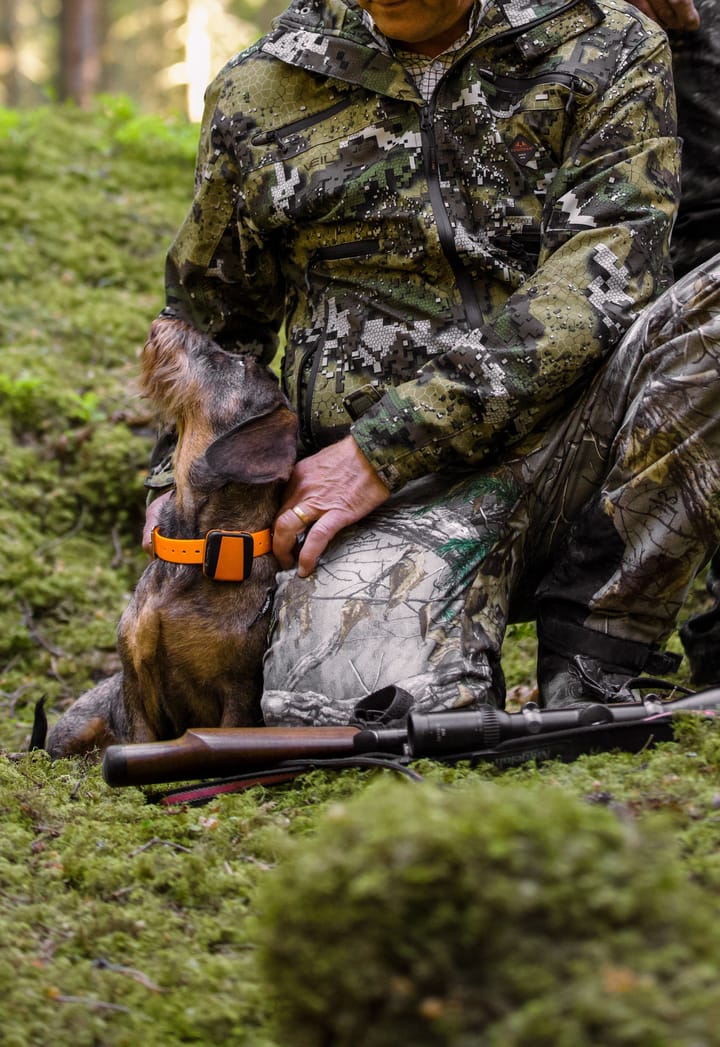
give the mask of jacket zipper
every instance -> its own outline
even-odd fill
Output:
[[[421,108],[420,121],[422,148],[430,201],[434,216],[441,248],[450,265],[460,293],[468,322],[472,329],[482,327],[484,320],[473,278],[460,259],[455,243],[454,231],[447,211],[441,183],[437,155],[437,148],[432,126],[436,108],[434,100],[438,90],[429,103]]]
[[[309,367],[309,372],[305,389],[304,405],[300,416],[301,420],[301,434],[304,446],[314,451],[318,449],[313,424],[313,412],[314,392],[325,344],[324,337],[310,354],[305,354],[301,362],[303,369]]]

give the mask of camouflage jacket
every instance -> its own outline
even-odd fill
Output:
[[[522,436],[572,399],[643,307],[670,283],[667,242],[677,203],[678,155],[669,49],[664,32],[621,2],[605,0],[489,0],[479,24],[426,104],[400,62],[369,30],[353,0],[295,0],[267,36],[228,63],[207,91],[193,205],[170,250],[167,269],[167,309],[211,333],[226,349],[247,349],[271,359],[284,324],[283,383],[299,413],[305,450],[317,448],[351,431],[389,488],[452,465],[472,465]]]

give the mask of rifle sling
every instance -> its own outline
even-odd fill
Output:
[[[297,761],[285,761],[277,764],[273,767],[227,778],[213,780],[169,791],[147,792],[146,797],[149,802],[158,802],[164,806],[187,804],[194,806],[206,803],[217,796],[238,792],[257,786],[268,786],[290,782],[301,775],[319,769],[333,770],[378,768],[387,769],[400,773],[414,781],[422,781],[422,776],[407,766],[408,757],[363,754],[355,756],[336,758],[319,758]]]

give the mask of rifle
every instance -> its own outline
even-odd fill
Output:
[[[666,701],[650,694],[640,701],[543,710],[530,701],[519,713],[507,713],[489,706],[461,712],[409,713],[406,728],[374,726],[323,727],[193,728],[175,740],[111,746],[105,752],[102,767],[103,777],[109,786],[148,785],[235,775],[255,782],[288,780],[309,769],[319,767],[382,765],[401,769],[423,756],[447,762],[491,762],[502,768],[534,760],[560,759],[567,763],[583,754],[618,749],[635,752],[661,741],[673,741],[673,719],[681,713],[694,713],[708,719],[714,718],[720,705],[720,687]]]

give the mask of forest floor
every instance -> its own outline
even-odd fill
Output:
[[[365,1036],[273,1030],[273,978],[258,957],[262,928],[256,901],[267,882],[330,821],[369,791],[377,796],[390,772],[317,771],[290,785],[217,798],[205,807],[162,808],[140,789],[109,789],[92,761],[66,760],[51,764],[43,752],[26,754],[35,701],[44,695],[51,720],[88,687],[118,669],[114,628],[146,559],[138,547],[145,501],[142,480],[153,437],[153,418],[133,387],[139,353],[150,321],[162,306],[163,255],[190,201],[197,128],[140,115],[123,99],[102,99],[91,114],[54,106],[23,113],[0,110],[0,222],[5,243],[0,259],[0,459],[3,475],[0,631],[0,811],[0,1042],[6,1047],[226,1044],[254,1047],[397,1045],[395,1034],[376,1029]],[[423,766],[424,781],[407,789],[477,791],[478,802],[486,802],[488,788],[516,799],[518,783],[531,797],[564,794],[584,809],[663,835],[663,855],[705,911],[709,938],[717,939],[720,874],[720,729],[686,726],[679,740],[636,755],[617,753],[514,769]],[[555,1013],[568,1038],[555,1033],[554,1045],[719,1044],[717,1000],[710,995],[694,1008],[700,1024],[667,1024],[669,1038],[637,1039],[633,1008],[604,1037]],[[444,1023],[442,1004],[424,1009],[426,1034],[414,1044],[544,1044],[541,1034],[493,1032],[493,1014],[482,1037],[452,1033]],[[511,696],[521,701],[533,693],[535,643],[531,626],[517,626],[507,636],[505,666]],[[632,1000],[634,986],[658,976],[647,973],[599,988],[609,998]],[[526,1000],[512,1004],[519,1015],[537,1003],[529,986]],[[699,582],[691,606],[702,609],[707,601]],[[593,837],[592,814],[577,831]],[[542,890],[543,869],[533,872]]]

